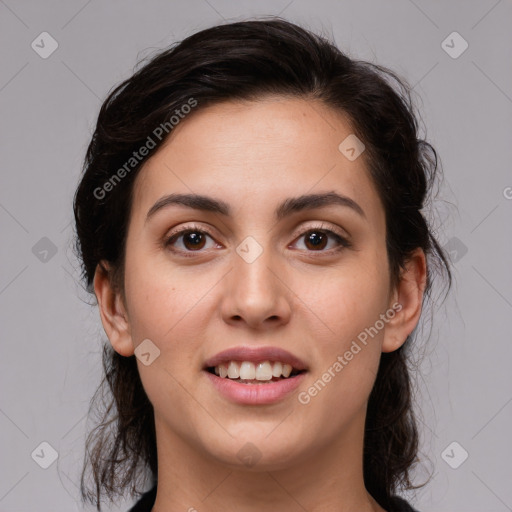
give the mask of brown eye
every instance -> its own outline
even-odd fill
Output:
[[[313,231],[305,234],[306,245],[308,248],[313,250],[324,249],[327,244],[328,238],[326,234],[318,231]]]
[[[206,239],[204,233],[194,232],[188,232],[183,235],[183,244],[187,249],[194,250],[202,249],[204,247]]]
[[[213,242],[214,242],[211,236],[205,231],[201,229],[187,228],[173,233],[164,243],[165,247],[176,253],[199,252],[203,249],[215,246],[215,242],[210,247],[206,247],[209,238]]]
[[[323,228],[310,228],[310,229],[301,234],[297,240],[304,240],[304,248],[309,252],[323,252],[327,253],[351,247],[351,243],[345,238],[331,230]],[[335,242],[330,247],[326,247],[331,241]]]

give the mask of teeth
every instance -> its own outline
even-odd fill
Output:
[[[255,367],[254,363],[244,361],[240,366],[240,374],[239,372],[240,379],[245,380],[251,380],[255,379],[256,376]]]
[[[285,378],[289,377],[293,369],[291,365],[279,362],[274,362],[266,361],[255,364],[248,361],[239,362],[235,361],[231,361],[228,363],[224,363],[219,365],[214,368],[215,374],[223,378],[247,380],[270,381],[273,377],[277,378],[281,377]]]
[[[271,380],[273,376],[273,369],[270,363],[271,362],[266,361],[262,363],[258,363],[256,367],[255,376],[256,380],[261,380],[265,381],[267,380]]]
[[[282,363],[278,362],[275,362],[273,366],[273,370],[272,373],[273,377],[280,377],[282,373],[283,366]]]
[[[292,366],[288,364],[284,364],[282,370],[282,372],[283,376],[287,378],[291,374],[292,368]]]
[[[227,371],[227,376],[232,379],[235,379],[240,377],[240,368],[235,362],[231,361],[229,364]]]

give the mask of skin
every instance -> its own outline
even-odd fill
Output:
[[[137,178],[127,237],[124,294],[113,286],[108,274],[98,265],[94,283],[103,326],[115,351],[129,357],[144,339],[150,339],[161,352],[149,367],[136,360],[142,381],[155,412],[159,474],[155,511],[227,511],[384,511],[364,487],[362,465],[363,435],[367,401],[375,379],[381,353],[399,349],[419,320],[426,279],[425,254],[419,249],[412,255],[397,287],[392,289],[386,255],[384,210],[362,156],[350,162],[337,148],[353,130],[345,118],[322,103],[295,98],[269,97],[250,102],[227,102],[193,112],[175,128],[165,144],[147,161]],[[240,345],[284,347],[307,363],[309,370],[299,391],[307,390],[347,350],[360,332],[371,326],[397,301],[403,307],[306,406],[298,402],[296,393],[276,404],[261,406],[236,405],[219,394],[201,371],[206,359],[224,349]],[[364,210],[365,218],[349,208],[337,205],[296,212],[276,223],[273,210],[286,198],[331,191],[350,197]],[[146,222],[147,212],[156,201],[168,193],[198,193],[226,201],[233,211],[230,217],[174,205],[160,210]],[[338,242],[329,234],[324,248],[315,248],[302,233],[319,223],[347,237],[353,246],[335,252]],[[175,254],[163,242],[173,230],[193,224],[212,233],[199,251],[183,235],[174,242]],[[263,253],[251,264],[240,257],[235,249],[249,235],[261,245]],[[255,446],[261,458],[249,468],[236,454],[248,441]]]

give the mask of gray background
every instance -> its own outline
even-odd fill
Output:
[[[423,346],[417,393],[422,413],[422,450],[433,463],[417,473],[418,484],[429,467],[433,474],[432,482],[409,499],[423,512],[498,512],[512,510],[511,431],[512,410],[511,347],[512,277],[511,273],[512,151],[512,3],[505,0],[430,2],[418,0],[368,1],[289,0],[275,1],[190,0],[186,2],[158,1],[28,1],[0,0],[0,66],[1,160],[0,217],[1,234],[0,305],[1,367],[0,426],[1,430],[0,511],[60,511],[85,510],[78,501],[78,482],[82,460],[87,407],[100,378],[100,350],[103,334],[98,312],[78,283],[77,264],[70,248],[73,233],[71,205],[83,157],[102,100],[112,86],[130,75],[138,59],[196,31],[223,21],[275,13],[333,37],[340,47],[354,57],[374,61],[394,69],[414,86],[429,138],[440,154],[446,179],[436,202],[435,227],[442,245],[448,244],[454,261],[456,283],[450,297],[437,312],[430,339]],[[56,51],[44,60],[31,46],[45,30],[59,43]],[[470,46],[455,59],[442,44],[456,30]],[[34,460],[49,461],[50,451],[38,445],[46,440],[58,453],[58,459],[45,470]],[[450,38],[445,42],[452,54],[461,50],[462,40]],[[449,466],[460,462],[464,449],[470,455],[456,470]],[[45,39],[45,51],[51,48],[49,39]]]

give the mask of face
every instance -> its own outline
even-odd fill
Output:
[[[382,352],[397,349],[414,326],[401,320],[399,291],[390,287],[384,210],[362,155],[351,162],[338,148],[353,131],[346,118],[321,103],[275,96],[252,102],[228,102],[199,110],[175,127],[170,138],[146,164],[137,177],[126,245],[124,324],[109,336],[116,351],[129,356],[143,340],[150,340],[151,365],[136,359],[144,388],[154,407],[158,436],[167,438],[169,445],[186,444],[199,454],[232,467],[244,465],[243,453],[258,458],[257,468],[270,469],[284,468],[336,447],[349,446],[361,439],[368,397],[373,386]],[[299,376],[259,384],[232,382],[205,369],[221,351],[239,348],[243,351],[219,359],[241,361],[295,359],[293,366],[303,368]],[[179,203],[161,199],[172,194],[193,194],[208,197],[211,202]],[[262,364],[260,377],[269,369]],[[305,196],[318,195],[316,202]]]

